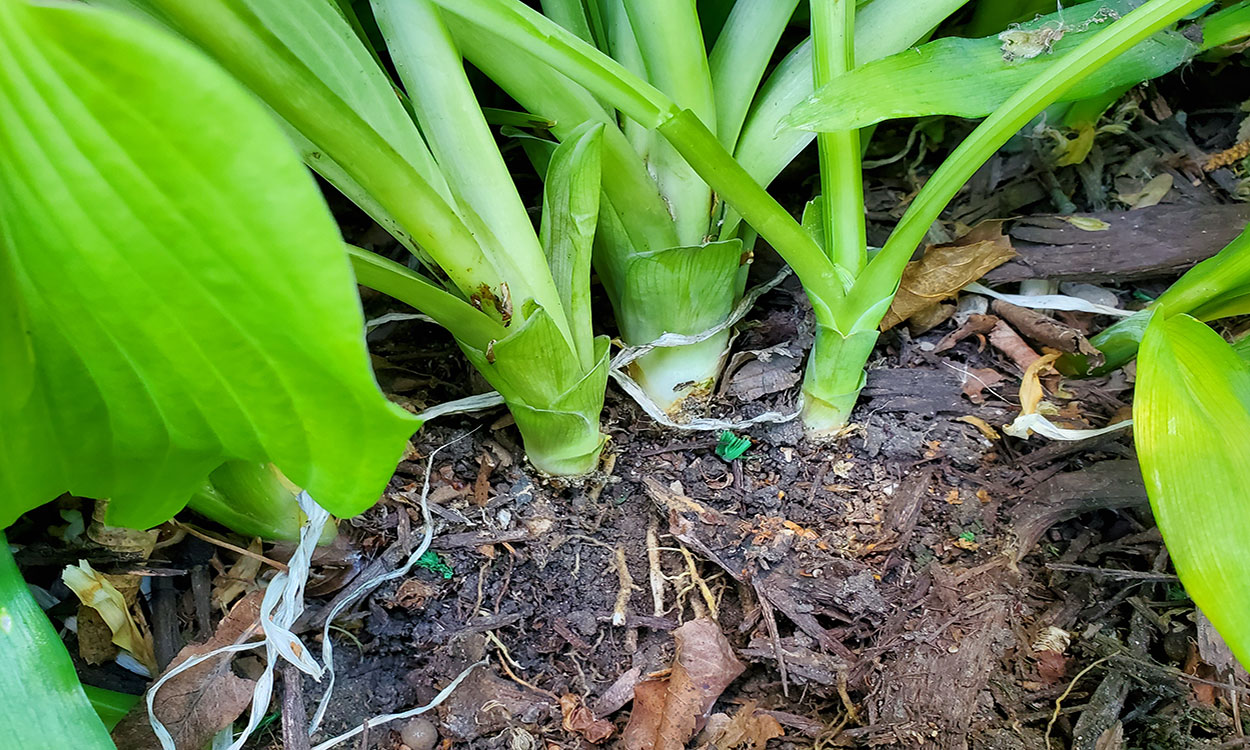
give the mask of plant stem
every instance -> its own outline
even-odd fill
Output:
[[[870,262],[846,300],[847,314],[854,315],[877,304],[883,296],[892,296],[903,269],[935,220],[972,175],[1003,145],[1039,112],[1056,101],[1066,91],[1117,55],[1206,4],[1205,0],[1150,0],[1145,4],[1118,20],[1041,73],[982,122],[942,164],[921,190],[880,253]]]
[[[802,418],[808,434],[812,436],[836,435],[847,424],[865,381],[865,365],[872,352],[879,334],[875,329],[859,331],[847,336],[832,327],[818,323],[816,338],[806,367],[803,388],[804,402]]]
[[[823,204],[822,215],[827,246],[825,250],[834,262],[853,276],[858,275],[867,261],[866,235],[860,139],[857,128],[838,132],[819,133],[817,137]],[[854,0],[812,0],[813,66],[813,79],[817,89],[836,76],[854,69]]]

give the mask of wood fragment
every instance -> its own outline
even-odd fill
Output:
[[[1056,216],[1037,216],[1017,221],[1009,232],[1017,257],[985,274],[985,284],[1036,279],[1119,283],[1148,278],[1172,277],[1214,254],[1235,238],[1250,219],[1250,203],[1207,205],[1161,205],[1130,211],[1104,211],[1078,215],[1106,222],[1107,231],[1087,232]]]
[[[284,750],[311,750],[310,738],[308,734],[308,723],[303,691],[302,672],[290,661],[282,660],[279,667],[282,679],[283,691],[281,721]]]

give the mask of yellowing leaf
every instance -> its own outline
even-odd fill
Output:
[[[1122,193],[1118,196],[1120,201],[1126,204],[1132,209],[1137,209],[1150,207],[1159,204],[1171,189],[1174,183],[1174,178],[1169,172],[1157,176],[1151,180],[1137,192]]]
[[[131,613],[123,595],[105,576],[97,571],[86,561],[82,559],[77,567],[71,565],[66,567],[62,574],[62,580],[78,597],[82,603],[98,612],[113,634],[113,643],[127,651],[148,668],[150,673],[154,675],[158,672],[150,634],[141,628]]]
[[[880,326],[881,330],[886,330],[957,294],[964,286],[981,278],[985,273],[1017,255],[1008,239],[1001,231],[1002,221],[983,222],[954,243],[929,246],[921,258],[908,264],[903,274],[898,291]]]
[[[1087,216],[1066,216],[1061,218],[1066,222],[1079,229],[1092,232],[1099,231],[1108,231],[1110,228],[1110,224],[1103,220]]]
[[[1179,315],[1166,319],[1157,312],[1147,327],[1139,353],[1133,415],[1138,456],[1155,518],[1177,571],[1188,593],[1218,630],[1242,664],[1250,666],[1250,497],[1250,368],[1216,332],[1189,316]]]

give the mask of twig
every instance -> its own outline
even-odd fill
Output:
[[[190,525],[179,521],[170,521],[168,522],[198,538],[211,544],[227,549],[243,556],[257,560],[285,573],[289,570],[287,565],[250,550],[240,547],[201,531]]]
[[[635,583],[628,569],[623,545],[618,545],[615,549],[614,561],[618,571],[619,588],[612,616],[612,624],[618,628],[626,624],[628,602],[632,591],[641,589]]]
[[[719,620],[719,614],[717,602],[705,580],[699,575],[695,561],[692,555],[684,545],[679,543],[681,552],[684,557],[687,564],[688,570],[693,582],[698,588],[705,602],[713,620]]]
[[[283,746],[285,750],[311,750],[310,738],[307,732],[307,717],[303,691],[302,673],[293,663],[283,661],[280,670],[283,686],[283,697],[281,715]]]
[[[664,599],[664,585],[665,579],[662,571],[657,529],[658,525],[657,519],[652,515],[646,534],[647,551],[650,577],[650,584],[653,601],[653,614],[659,618],[665,615]]]
[[[1045,747],[1049,750],[1050,746],[1050,740],[1052,729],[1060,714],[1062,701],[1067,698],[1072,691],[1079,680],[1096,667],[1112,658],[1117,654],[1112,654],[1094,661],[1078,673],[1069,684],[1067,688],[1055,701],[1055,707],[1048,723],[1044,738]]]

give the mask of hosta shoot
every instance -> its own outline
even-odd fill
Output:
[[[933,222],[974,171],[1026,123],[1107,63],[1207,4],[1199,0],[1152,0],[1121,16],[1073,33],[1071,51],[1050,57],[1023,86],[1008,91],[996,108],[925,184],[883,249],[869,261],[862,231],[863,205],[856,197],[862,188],[852,124],[811,125],[829,135],[820,144],[823,199],[811,205],[803,227],[765,192],[758,178],[717,138],[718,123],[699,114],[704,102],[686,98],[659,79],[643,80],[636,55],[613,60],[583,38],[514,0],[435,0],[446,10],[501,44],[510,44],[551,66],[586,89],[598,101],[607,102],[640,127],[658,132],[728,206],[777,250],[798,275],[813,305],[818,332],[804,381],[805,425],[812,435],[835,434],[845,426],[864,381],[864,367],[876,341],[878,325],[889,306],[905,266]],[[856,75],[855,7],[847,0],[818,0],[813,3],[812,77],[836,86],[840,77]],[[899,8],[891,18],[902,21],[907,13]],[[992,37],[984,42],[999,48],[1003,42]],[[996,69],[1013,62],[1000,57]],[[906,89],[905,78],[890,83]]]
[[[188,4],[179,0],[108,0],[146,12],[199,45],[282,118],[309,165],[388,229],[412,254],[409,265],[355,250],[349,252],[359,280],[423,311],[450,330],[469,359],[505,399],[522,434],[528,457],[537,468],[550,474],[581,474],[594,469],[605,440],[597,425],[607,379],[607,339],[591,333],[589,299],[590,255],[598,212],[602,127],[592,123],[574,126],[547,166],[542,228],[536,233],[472,90],[440,11],[426,0],[376,0],[373,9],[411,109],[395,93],[395,85],[336,5],[320,0],[302,0],[279,4],[257,0],[207,0]]]
[[[604,125],[603,199],[594,263],[613,306],[624,343],[641,346],[667,333],[696,335],[724,321],[742,296],[756,236],[657,128],[657,121],[619,103],[597,87],[605,84],[621,97],[639,99],[631,84],[608,80],[581,64],[578,74],[552,75],[535,51],[526,49],[513,35],[531,33],[530,20],[508,8],[488,20],[469,4],[445,2],[446,18],[462,54],[528,109],[553,119],[552,136],[565,141],[579,122],[594,121]],[[714,38],[706,38],[695,3],[664,0],[543,0],[542,10],[571,36],[612,58],[617,67],[661,94],[665,101],[691,112],[727,153],[735,154],[754,179],[767,185],[814,136],[797,130],[777,137],[778,118],[812,89],[811,41],[800,42],[766,81],[765,73],[799,0],[740,0],[732,5]],[[726,330],[699,343],[653,349],[633,363],[633,374],[649,398],[666,410],[677,411],[686,397],[706,393],[719,372],[731,333]],[[908,47],[967,0],[944,0],[902,13],[906,2],[874,0],[867,11],[861,55],[872,60]],[[621,122],[606,104],[619,106],[626,118]],[[541,21],[532,32],[545,35]]]

